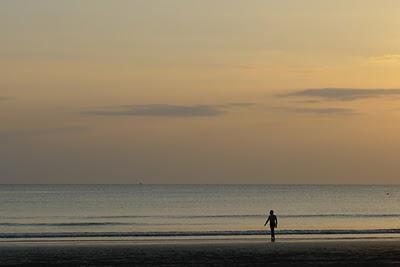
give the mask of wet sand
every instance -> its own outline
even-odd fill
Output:
[[[206,240],[194,240],[190,241],[117,242],[104,241],[89,242],[85,241],[69,242],[4,242],[0,243],[0,265],[85,266],[400,266],[400,240],[394,240],[311,241],[279,242],[273,243],[257,240],[224,240],[220,241]]]

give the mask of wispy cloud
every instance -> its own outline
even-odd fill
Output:
[[[312,99],[307,99],[305,100],[299,100],[295,101],[296,103],[307,104],[320,103],[321,101],[322,100]]]
[[[344,108],[331,107],[325,108],[319,108],[299,107],[278,107],[280,108],[275,108],[282,111],[293,113],[306,114],[329,115],[353,115],[357,114],[354,109]]]
[[[247,70],[253,69],[256,67],[249,65],[240,64],[238,65],[231,66],[236,69],[240,69]]]
[[[229,103],[221,106],[232,107],[247,107],[256,105],[256,103],[250,102],[233,102]]]
[[[282,94],[278,96],[283,97],[299,97],[318,98],[327,100],[348,101],[369,98],[375,98],[385,96],[400,96],[400,89],[373,89],[351,88],[319,88],[317,89],[307,89],[294,92],[282,95]]]
[[[69,127],[48,128],[40,129],[28,129],[24,130],[4,131],[0,131],[0,138],[5,138],[10,139],[8,138],[27,137],[57,134],[68,133],[79,132],[85,130],[85,128],[77,126],[73,126]]]
[[[249,106],[253,103],[227,103],[229,104],[217,105],[181,105],[159,104],[126,105],[123,105],[102,109],[85,111],[81,113],[87,115],[104,116],[139,116],[162,117],[211,117],[220,115],[224,113],[229,109],[236,107],[240,107]]]
[[[386,54],[384,55],[372,57],[369,58],[369,61],[375,63],[387,63],[391,64],[396,63],[400,63],[400,54]]]
[[[1,96],[0,97],[0,102],[7,101],[8,101],[12,99],[11,97]]]

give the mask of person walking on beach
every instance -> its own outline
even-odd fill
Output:
[[[269,215],[267,220],[264,225],[265,227],[268,223],[269,221],[270,225],[271,241],[272,242],[276,241],[275,240],[275,236],[274,229],[277,228],[278,224],[278,221],[276,215],[274,215],[274,211],[272,210],[270,210],[270,215]]]

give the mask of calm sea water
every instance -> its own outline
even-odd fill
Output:
[[[195,236],[199,237],[210,236],[244,236],[265,234],[265,215],[270,209],[274,209],[279,221],[278,234],[288,236],[293,235],[312,236],[316,234],[324,235],[373,236],[381,234],[388,236],[400,236],[400,186],[365,186],[275,185],[0,185],[0,239],[5,240],[12,238],[53,238],[70,237],[74,238],[101,237],[141,237],[152,236],[168,238],[172,236]]]

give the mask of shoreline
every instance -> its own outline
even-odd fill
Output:
[[[0,243],[0,265],[25,265],[30,264],[72,266],[130,266],[134,265],[139,266],[225,266],[229,265],[240,266],[263,266],[270,264],[277,266],[374,266],[400,266],[400,239],[370,240],[337,240],[279,241],[272,243],[267,240],[211,240],[191,240],[167,240],[160,242],[160,240],[146,241],[105,241],[97,240],[93,241],[15,242],[8,242]]]
[[[75,243],[87,244],[90,243],[97,243],[101,242],[109,244],[127,243],[134,244],[150,243],[152,244],[185,243],[208,243],[245,242],[249,242],[247,243],[270,241],[270,235],[260,236],[258,236],[206,236],[168,237],[124,237],[120,238],[116,237],[70,238],[19,238],[0,238],[0,246],[8,244],[31,243],[35,244],[58,243],[62,244]],[[363,236],[333,235],[329,236],[323,235],[316,235],[308,236],[302,235],[300,236],[277,236],[276,241],[285,243],[308,242],[322,242],[361,241],[400,241],[400,235],[392,236],[369,235]]]
[[[180,242],[184,243],[191,242],[256,242],[270,240],[270,236],[268,232],[263,234],[251,235],[192,235],[122,235],[118,234],[114,235],[98,235],[94,232],[88,236],[86,232],[81,235],[54,235],[54,232],[47,235],[40,234],[27,237],[23,234],[14,238],[14,233],[10,233],[11,237],[3,237],[9,235],[6,233],[0,233],[0,244],[25,243],[58,243],[79,242],[83,243],[92,242],[105,242],[110,244],[119,242],[126,243],[138,243],[142,242],[151,243],[159,243]],[[276,235],[278,242],[313,242],[346,241],[363,241],[374,240],[379,241],[392,240],[396,240],[400,241],[400,234],[381,233],[369,234],[363,234],[280,234]]]

